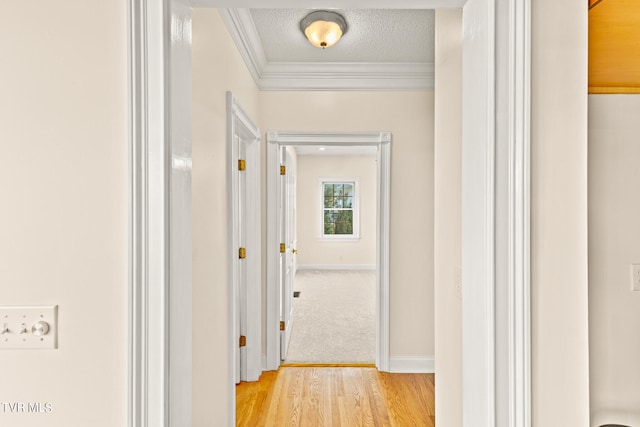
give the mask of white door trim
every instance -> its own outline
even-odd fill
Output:
[[[378,150],[377,245],[376,325],[377,329],[376,365],[380,371],[389,371],[389,237],[390,187],[390,154],[391,132],[352,132],[348,133],[334,132],[283,132],[269,131],[267,135],[267,309],[266,315],[267,345],[267,370],[276,370],[280,365],[280,333],[279,329],[280,313],[279,282],[280,278],[279,259],[279,205],[280,159],[278,154],[281,146],[321,145],[332,146],[377,146]]]
[[[531,0],[511,1],[508,18],[509,34],[509,72],[508,171],[508,240],[508,279],[507,283],[508,295],[508,355],[509,379],[508,388],[509,404],[508,425],[516,427],[531,427],[531,342],[530,251],[531,211],[530,188],[531,174],[530,170],[531,100]]]
[[[246,326],[246,345],[244,349],[246,357],[246,365],[241,368],[241,381],[257,381],[262,371],[261,361],[262,345],[262,286],[261,193],[261,168],[260,131],[241,107],[232,93],[227,91],[227,153],[228,159],[227,178],[231,185],[228,192],[228,209],[231,226],[229,230],[229,295],[230,301],[229,320],[231,327],[229,337],[230,362],[229,371],[233,376],[236,371],[236,352],[240,351],[238,344],[240,330],[238,306],[244,305],[243,315]],[[247,169],[243,172],[246,176],[246,224],[241,224],[239,218],[239,180],[238,173],[239,145],[236,135],[248,141],[245,160]],[[238,254],[240,243],[238,238],[241,225],[246,227],[245,243],[248,254],[246,259],[240,260]],[[240,284],[239,272],[241,263],[246,263],[246,299],[239,295]]]
[[[129,7],[130,154],[129,159],[130,203],[129,251],[130,263],[129,288],[129,387],[128,426],[133,427],[156,425],[164,425],[168,417],[164,406],[168,398],[166,340],[167,334],[166,313],[168,230],[167,175],[165,146],[167,137],[166,132],[165,89],[168,84],[163,73],[167,65],[167,46],[162,42],[166,32],[163,6],[158,4],[147,5],[144,0],[130,0]]]
[[[463,83],[462,182],[462,312],[463,426],[495,427],[496,405],[495,327],[495,209],[495,82],[494,45],[495,41],[494,0],[469,0],[463,10]],[[469,68],[467,64],[479,64]],[[481,58],[492,58],[487,61]]]
[[[157,2],[142,0],[129,0],[129,181],[129,270],[128,423],[130,427],[174,426],[191,425],[192,376],[191,305],[192,295],[191,262],[191,8],[177,0]]]
[[[531,353],[529,268],[530,256],[530,159],[529,148],[530,126],[530,0],[468,0],[463,9],[463,222],[463,426],[485,427],[504,426],[529,427],[531,423],[530,357]]]

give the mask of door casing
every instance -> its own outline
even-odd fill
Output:
[[[530,252],[530,66],[531,0],[397,0],[393,8],[463,8],[463,92],[465,107],[463,118],[463,157],[467,171],[463,183],[463,425],[489,427],[506,418],[513,427],[526,427],[531,424]],[[191,7],[238,7],[232,0],[129,0],[129,141],[130,162],[129,257],[129,369],[128,426],[191,425],[190,346],[181,346],[175,335],[191,337],[190,283],[182,288],[171,274],[175,267],[190,276],[190,257],[176,257],[169,236],[172,229],[190,226],[190,215],[176,215],[169,207],[180,199],[171,195],[171,165],[172,131],[191,128],[191,105],[190,101]],[[388,0],[353,0],[350,8],[390,8]],[[230,373],[228,404],[229,427],[235,425],[235,389]],[[276,7],[294,8],[313,7],[311,0],[279,0]],[[268,7],[264,0],[250,0],[242,4],[247,7]],[[326,0],[324,8],[344,7],[339,0]],[[190,170],[191,155],[176,161]],[[495,364],[497,351],[507,358],[508,363]],[[468,304],[479,290],[480,304]],[[480,221],[472,220],[477,211],[483,212]],[[473,148],[480,150],[481,157],[473,156]],[[498,284],[507,291],[496,294]],[[480,181],[479,192],[470,191]],[[183,142],[190,143],[187,130]],[[508,316],[495,316],[498,310]]]
[[[391,132],[292,132],[270,131],[267,134],[267,249],[267,284],[266,339],[267,343],[266,366],[268,370],[277,370],[281,362],[279,321],[282,300],[279,291],[279,284],[281,280],[281,270],[279,266],[280,253],[276,250],[280,244],[281,193],[280,179],[280,149],[285,146],[375,146],[378,150],[377,216],[376,233],[377,248],[376,253],[376,366],[381,371],[388,372],[390,356],[389,337],[389,255],[390,229],[389,224],[390,202],[390,154]]]
[[[261,200],[261,145],[260,130],[242,108],[235,97],[231,92],[227,92],[227,153],[229,165],[237,165],[240,158],[239,138],[246,144],[245,160],[246,170],[240,173],[237,167],[228,167],[227,178],[230,185],[228,193],[228,206],[230,222],[228,241],[229,245],[229,299],[231,332],[229,345],[233,373],[240,369],[240,381],[257,381],[261,373],[262,333],[262,291],[261,287],[262,277]],[[239,173],[245,174],[244,201],[246,205],[241,208],[239,197],[240,188]],[[247,258],[240,260],[237,251],[242,244],[247,251]],[[238,345],[238,339],[242,332],[246,334],[246,345],[241,349]],[[236,366],[239,352],[243,352],[241,366]],[[243,242],[239,241],[240,230],[244,231]],[[241,332],[241,323],[246,329]],[[240,274],[241,268],[245,274]]]

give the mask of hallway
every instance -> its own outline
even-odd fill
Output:
[[[310,426],[344,427],[361,426],[414,426],[435,427],[435,380],[433,374],[402,374],[380,373],[374,368],[312,367],[283,367],[276,371],[265,371],[258,382],[239,384],[236,388],[236,400],[237,426]]]

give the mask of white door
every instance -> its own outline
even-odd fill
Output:
[[[260,146],[260,133],[229,92],[227,93],[228,135],[228,171],[230,198],[229,208],[230,236],[229,252],[231,263],[230,284],[233,337],[232,371],[236,383],[243,381],[257,381],[262,371],[261,363],[262,343],[261,323],[262,315],[262,271],[261,238]]]
[[[281,311],[281,361],[286,359],[293,323],[293,304],[294,280],[296,269],[296,226],[295,222],[296,214],[296,180],[295,176],[296,168],[296,161],[292,155],[293,147],[283,147],[281,153],[282,164],[285,168],[285,173],[282,177],[282,193],[281,207],[282,217],[281,236],[285,251],[281,253],[281,277],[280,286],[282,298]]]

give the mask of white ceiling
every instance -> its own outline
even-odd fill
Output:
[[[251,9],[250,11],[267,60],[271,62],[389,62],[434,63],[434,20],[435,14],[433,10],[382,10],[378,9],[334,10],[342,15],[347,22],[348,30],[342,39],[335,45],[328,49],[318,49],[309,43],[300,29],[299,22],[313,10],[307,9]]]
[[[433,88],[434,70],[434,11],[426,9],[335,9],[346,18],[349,29],[337,44],[326,50],[315,48],[307,41],[299,27],[300,21],[314,9],[220,9],[220,13],[236,45],[256,83],[263,90],[428,90]]]

